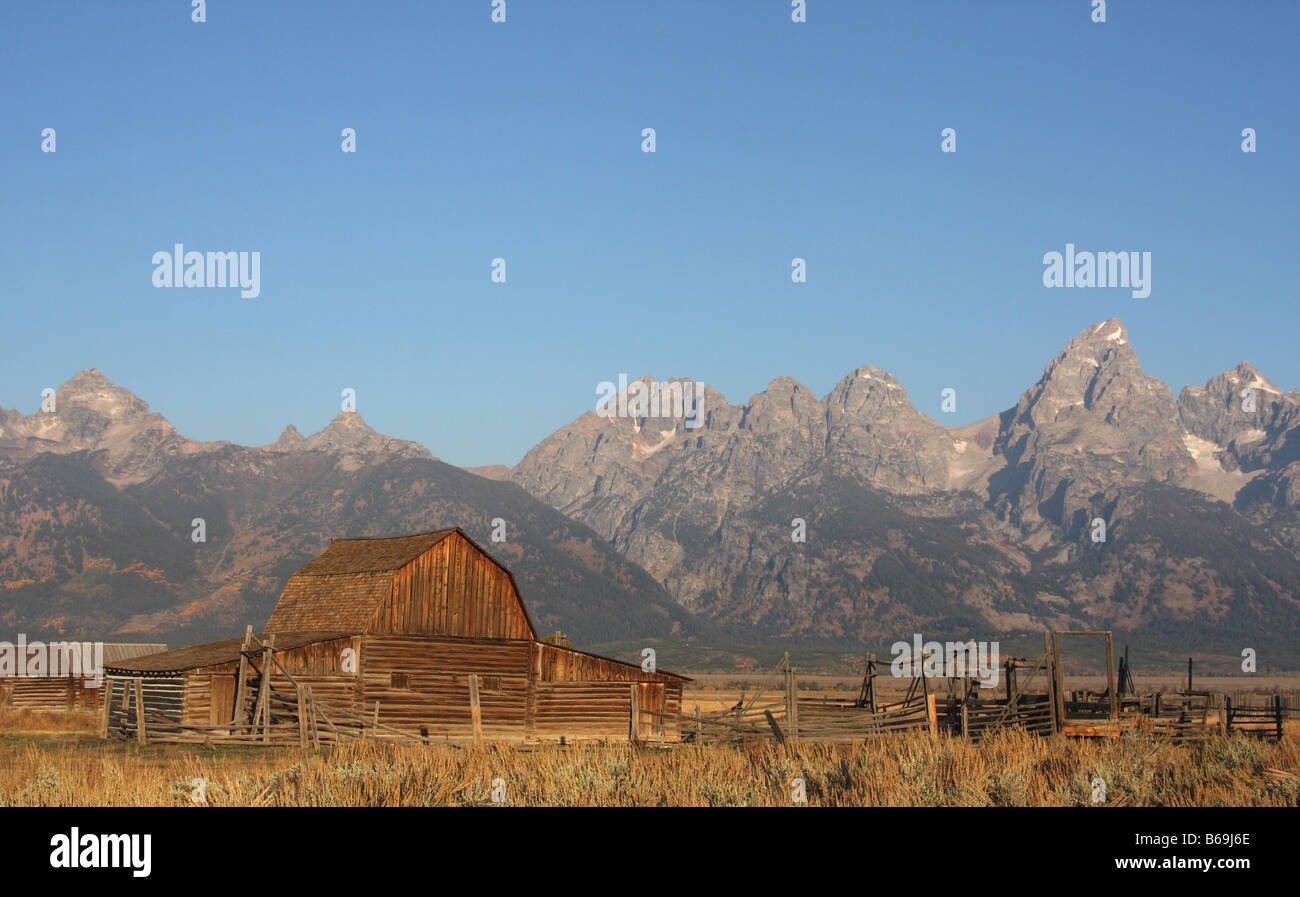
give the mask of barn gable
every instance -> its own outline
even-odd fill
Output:
[[[290,578],[265,629],[268,633],[311,630],[329,630],[391,635],[529,640],[537,638],[512,574],[457,527],[428,533],[391,538],[340,539]]]

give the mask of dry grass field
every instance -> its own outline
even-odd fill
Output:
[[[669,749],[592,746],[544,746],[532,751],[496,746],[466,749],[359,743],[318,751],[232,747],[146,746],[97,740],[88,715],[0,714],[0,806],[199,806],[192,799],[196,777],[205,781],[207,806],[490,806],[494,779],[504,790],[504,806],[791,806],[796,779],[804,780],[807,806],[995,805],[1092,806],[1092,779],[1104,779],[1108,806],[1300,805],[1300,743],[1293,732],[1279,745],[1219,737],[1197,746],[1179,747],[1136,735],[1113,742],[1034,737],[1012,732],[976,745],[961,739],[900,736],[849,746],[798,745],[787,749],[766,743],[728,747],[684,745]]]

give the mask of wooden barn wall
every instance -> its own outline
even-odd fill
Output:
[[[0,679],[0,703],[11,707],[45,711],[95,710],[101,707],[102,687],[91,687],[81,677],[12,677]]]
[[[681,712],[682,681],[666,674],[645,672],[636,666],[543,643],[534,643],[531,661],[535,691],[531,733],[540,738],[600,738],[620,741],[629,737],[632,682],[637,685],[642,737],[665,734],[659,714]]]
[[[536,684],[535,701],[536,707],[533,719],[533,734],[540,738],[558,738],[564,736],[570,739],[599,737],[620,740],[628,738],[631,703],[629,683],[599,682],[571,682],[540,682]]]
[[[453,534],[395,573],[388,602],[377,611],[368,631],[379,634],[490,639],[528,639],[532,637],[521,600],[508,573],[458,534]]]
[[[664,683],[681,681],[664,673],[642,671],[639,666],[538,642],[533,656],[533,671],[537,680],[549,682],[578,681],[657,682]]]
[[[377,703],[380,723],[406,731],[434,736],[465,736],[473,734],[468,675],[478,675],[482,731],[485,737],[525,737],[527,719],[529,642],[417,638],[387,635],[362,638],[361,710],[370,719]]]

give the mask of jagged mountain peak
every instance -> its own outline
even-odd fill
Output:
[[[301,449],[346,453],[376,453],[391,454],[407,457],[433,458],[432,454],[424,447],[416,443],[394,438],[381,434],[368,425],[358,411],[341,411],[325,428],[298,443]]]
[[[1271,382],[1248,361],[1244,360],[1233,369],[1224,373],[1225,377],[1241,388],[1251,388],[1263,391],[1282,395],[1282,391]]]
[[[279,451],[283,452],[300,451],[306,449],[306,439],[293,424],[286,426],[276,441],[265,448],[271,451]]]
[[[118,417],[130,414],[148,413],[148,403],[141,399],[132,392],[112,382],[99,369],[91,368],[77,373],[56,390],[56,413],[66,414],[69,409],[84,410],[108,417]]]

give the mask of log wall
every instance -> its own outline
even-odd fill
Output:
[[[482,733],[485,737],[526,738],[529,685],[528,672],[530,641],[506,641],[415,638],[389,635],[363,637],[360,708],[364,715],[371,714],[378,703],[380,724],[435,737],[472,735],[469,674],[478,676]]]

